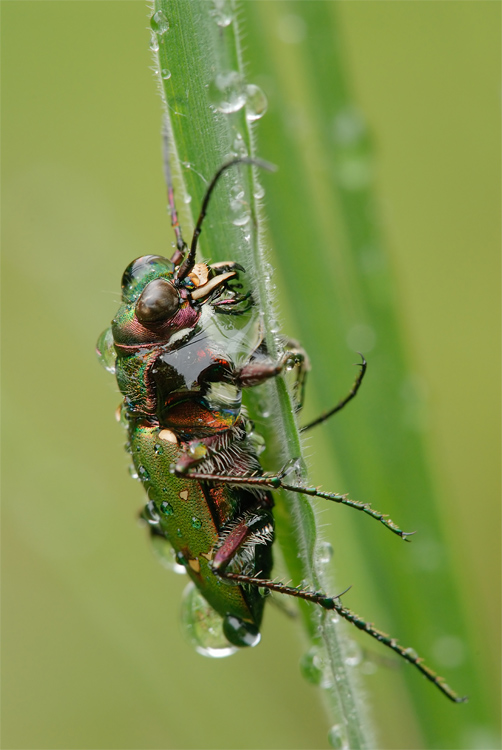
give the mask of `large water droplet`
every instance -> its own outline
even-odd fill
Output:
[[[189,640],[200,654],[213,658],[223,658],[233,654],[239,649],[230,645],[223,632],[223,621],[220,615],[211,607],[192,582],[185,589],[182,606],[182,623]]]
[[[128,468],[130,476],[134,479],[137,480],[139,479],[139,476],[137,472],[136,468],[134,464],[130,464]]]
[[[340,724],[336,724],[331,727],[328,733],[328,741],[331,747],[337,750],[348,750],[349,746],[344,728]]]
[[[165,80],[167,80],[171,78],[171,71],[167,69],[162,69],[161,72],[161,77]]]
[[[324,663],[321,652],[318,647],[313,647],[301,657],[300,664],[300,669],[303,677],[312,684],[319,686],[323,679],[324,667]]]
[[[150,25],[152,30],[157,34],[161,35],[166,33],[169,29],[169,23],[167,18],[161,9],[153,14],[150,20]]]
[[[246,93],[242,77],[236,70],[231,72],[217,75],[209,88],[209,93],[212,105],[216,111],[227,114],[236,112],[243,108],[246,102]]]
[[[116,369],[115,365],[116,361],[116,352],[115,350],[113,336],[111,327],[108,327],[100,336],[96,345],[96,354],[101,365],[110,373],[115,374]]]
[[[258,120],[266,113],[268,105],[267,99],[261,88],[254,84],[251,84],[246,87],[246,119],[251,122]]]
[[[213,8],[210,12],[210,14],[215,20],[218,26],[224,28],[230,25],[233,19],[232,9],[229,0],[212,0]]]

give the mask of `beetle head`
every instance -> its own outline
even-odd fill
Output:
[[[133,346],[153,344],[167,344],[172,336],[180,331],[194,328],[199,320],[202,304],[223,289],[227,280],[235,275],[235,271],[214,275],[213,271],[204,264],[195,264],[188,275],[181,279],[177,278],[177,269],[173,262],[161,256],[145,255],[134,260],[125,270],[122,279],[122,304],[112,324],[112,328],[115,344],[125,346]]]

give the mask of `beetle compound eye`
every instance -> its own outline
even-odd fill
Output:
[[[180,301],[178,293],[172,284],[164,279],[160,278],[152,281],[147,285],[140,297],[136,305],[136,316],[139,321],[143,323],[148,323],[159,322],[171,318],[178,309]]]
[[[171,274],[174,272],[174,266],[171,261],[161,256],[151,255],[145,255],[134,260],[125,270],[122,277],[122,298],[124,302],[132,302],[146,283],[162,275]]]

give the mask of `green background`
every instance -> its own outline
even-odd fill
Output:
[[[155,562],[135,518],[142,501],[141,489],[127,477],[127,460],[112,412],[119,399],[114,382],[93,360],[94,341],[116,311],[121,272],[131,259],[143,253],[170,253],[160,152],[160,103],[150,70],[148,18],[143,2],[41,2],[2,2],[4,408],[3,457],[3,748],[325,748],[326,726],[316,690],[301,679],[297,663],[303,649],[294,624],[270,607],[259,648],[224,661],[202,659],[184,640],[178,621],[183,579],[164,572]],[[499,548],[499,177],[500,5],[491,2],[337,3],[349,74],[356,101],[370,125],[376,156],[375,178],[400,308],[403,336],[421,397],[414,425],[425,437],[441,499],[440,509],[472,639],[463,645],[477,659],[489,694],[483,725],[466,719],[462,747],[497,748],[500,621]],[[271,48],[285,69],[280,85],[267,71],[265,52],[248,44],[249,77],[267,92],[270,109],[257,128],[260,155],[278,163],[281,172],[266,179],[272,235],[277,211],[273,193],[288,189],[284,129],[309,131],[296,110],[280,111],[285,79],[290,81],[291,100],[301,88],[294,50],[304,32],[301,3],[244,3],[250,34],[277,39]],[[293,262],[315,263],[315,250],[293,232],[281,245],[275,236],[278,297],[284,331],[302,338],[302,307],[317,305],[319,339],[330,349],[330,298],[344,293],[319,273],[319,289],[304,289],[300,273],[290,278]],[[355,584],[349,605],[386,628],[386,588],[367,578],[364,562],[353,554],[352,536],[362,518],[345,527],[346,509],[330,508],[319,513],[325,538],[332,538],[341,586]],[[401,670],[381,667],[364,681],[378,716],[380,747],[425,747],[419,723],[401,690]],[[336,490],[321,427],[308,444],[313,478]],[[461,657],[456,666],[442,669],[452,685],[472,697],[468,707],[451,706],[437,694],[433,710],[441,714],[475,711],[478,686],[461,684]],[[315,366],[306,414],[313,415],[326,404],[316,388],[316,373],[323,370],[323,348],[304,340]],[[352,379],[350,349],[333,378],[333,391],[340,396]],[[293,186],[291,226],[310,220]],[[350,409],[364,409],[364,395],[340,417],[340,429],[351,431]],[[413,643],[435,663],[433,643]],[[406,508],[404,521],[413,528],[413,509]],[[371,475],[361,477],[361,486],[371,488]]]

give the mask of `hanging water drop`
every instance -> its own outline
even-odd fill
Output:
[[[110,373],[115,374],[116,352],[115,350],[113,336],[111,327],[108,327],[100,336],[96,345],[96,354],[101,365]]]
[[[247,85],[245,92],[246,94],[246,117],[249,122],[255,121],[261,118],[266,113],[268,105],[267,99],[261,88],[254,84]]]
[[[230,644],[223,633],[223,620],[202,596],[193,583],[190,583],[185,590],[182,605],[182,623],[186,634],[189,640],[194,646],[199,654],[213,658],[223,658],[234,654],[238,649]]]

